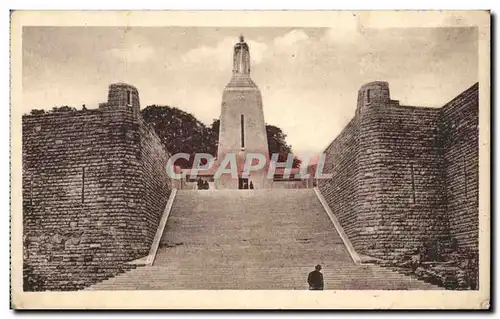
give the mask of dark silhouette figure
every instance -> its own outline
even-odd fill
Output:
[[[250,181],[249,189],[250,187],[250,189],[254,189],[254,186],[252,181]]]
[[[199,190],[203,189],[203,182],[200,177],[198,177],[197,184],[197,189]]]
[[[208,181],[205,180],[203,183],[203,189],[208,190],[209,189],[209,185]]]
[[[315,265],[315,270],[309,273],[308,278],[309,290],[323,290],[324,288],[323,274],[320,272],[322,268],[321,269],[321,265]]]

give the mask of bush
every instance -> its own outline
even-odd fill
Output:
[[[45,114],[45,110],[34,109],[32,110],[31,110],[30,114],[33,115],[40,115]]]
[[[77,110],[76,108],[68,106],[62,106],[60,107],[53,107],[51,111],[53,113],[70,112],[76,112]]]

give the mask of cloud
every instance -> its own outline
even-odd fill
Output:
[[[308,54],[307,51],[314,43],[307,33],[301,30],[294,29],[281,36],[276,37],[270,41],[270,45],[265,50],[260,50],[263,55],[261,60],[266,61],[276,61],[276,59],[284,63],[291,65],[303,60],[298,57]]]
[[[275,38],[273,42],[274,48],[278,51],[287,50],[293,47],[303,44],[311,39],[309,37],[304,31],[300,30],[293,30],[280,37]]]
[[[307,47],[310,42],[310,37],[303,30],[293,30],[283,35],[275,38],[268,44],[252,40],[246,40],[249,46],[252,66],[257,65],[277,55],[289,55],[296,54],[302,49]],[[190,50],[182,57],[181,62],[184,67],[192,67],[193,65],[204,64],[208,67],[215,67],[220,70],[231,69],[232,65],[233,48],[237,40],[233,37],[226,37],[213,46],[203,45]]]
[[[192,65],[202,63],[209,65],[214,63],[214,62],[221,66],[224,64],[229,64],[230,58],[230,48],[234,41],[229,41],[229,38],[225,38],[219,42],[218,42],[216,46],[209,46],[203,45],[190,50],[182,56],[182,62],[188,65]]]
[[[330,28],[326,29],[324,34],[321,40],[331,44],[342,45],[349,45],[353,44],[358,43],[362,40],[362,33],[353,26],[349,27],[335,28]]]
[[[265,56],[268,49],[268,46],[264,43],[253,41],[251,40],[247,42],[250,48],[250,54],[252,62],[253,65],[261,63]]]
[[[153,57],[155,53],[155,49],[151,46],[143,46],[138,45],[127,48],[114,48],[107,51],[106,53],[113,58],[118,59],[124,62],[133,63],[140,63],[145,62],[149,60]]]
[[[205,64],[207,67],[214,66],[218,69],[232,69],[232,62],[233,48],[237,40],[233,37],[226,37],[214,46],[209,46],[203,45],[190,50],[182,57],[181,61],[186,67],[199,64]],[[250,48],[250,53],[252,65],[260,63],[264,57],[264,53],[267,49],[267,44],[254,41],[247,41]]]

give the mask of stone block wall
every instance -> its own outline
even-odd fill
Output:
[[[478,244],[479,223],[478,206],[479,190],[478,185],[479,161],[478,122],[478,85],[476,84],[444,106],[442,110],[442,123],[444,154],[444,160],[447,200],[446,206],[448,211],[450,232],[457,241],[459,247],[473,251],[477,250]]]
[[[99,109],[23,116],[23,223],[25,279],[25,290],[73,290],[82,288],[132,267],[125,263],[147,254],[170,191],[170,185],[164,168],[169,155],[162,147],[158,137],[145,125],[133,108],[110,108],[104,107]]]
[[[354,117],[342,132],[326,149],[326,161],[323,171],[333,175],[331,179],[322,179],[318,180],[318,186],[329,205],[342,225],[346,233],[355,247],[360,247],[363,245],[359,242],[358,229],[358,215],[353,213],[357,211],[358,199],[358,138],[357,133],[359,129],[358,118]]]
[[[439,109],[428,109],[388,104],[383,107],[366,109],[360,119],[358,165],[359,174],[358,185],[358,240],[367,255],[384,258],[398,258],[402,255],[410,254],[420,247],[423,241],[430,238],[436,238],[446,230],[446,215],[444,203],[445,195],[442,178],[442,159],[438,133]]]
[[[354,117],[348,125],[326,150],[325,172],[333,174],[332,180],[320,180],[318,186],[347,233],[358,252],[383,259],[399,260],[414,254],[427,241],[435,240],[445,236],[455,236],[461,244],[477,250],[478,219],[477,190],[478,173],[477,126],[477,85],[472,87],[442,108],[428,108],[403,106],[390,98],[387,82],[373,82],[363,86],[358,95],[358,108]]]
[[[147,231],[146,236],[147,236],[148,250],[153,240],[158,226],[172,188],[172,181],[168,175],[166,167],[169,158],[169,154],[154,131],[152,127],[140,118],[141,125],[139,131],[141,139],[141,160],[143,172],[142,176],[144,197],[142,202],[143,204],[142,211],[146,212],[146,224],[144,228]]]

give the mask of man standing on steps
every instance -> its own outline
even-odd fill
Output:
[[[315,265],[315,270],[309,273],[308,278],[309,290],[322,290],[324,289],[324,285],[323,276],[321,272],[321,265]]]

